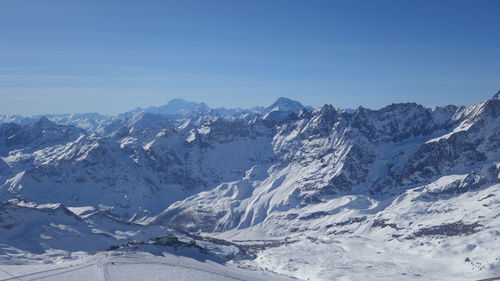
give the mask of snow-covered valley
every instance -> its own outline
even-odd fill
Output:
[[[378,110],[365,109],[345,110],[328,105],[315,109],[282,97],[269,107],[246,109],[213,109],[202,103],[174,100],[163,106],[138,109],[115,116],[92,114],[56,115],[41,117],[0,116],[0,186],[0,280],[289,280],[295,278],[302,280],[476,280],[500,276],[500,92],[488,100],[472,106],[425,107],[414,103],[393,104]]]

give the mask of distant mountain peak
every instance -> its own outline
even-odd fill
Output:
[[[280,97],[275,101],[278,102],[298,102],[291,99],[284,97]]]
[[[273,104],[266,108],[263,114],[265,120],[282,120],[288,117],[292,113],[299,112],[297,111],[302,110],[309,109],[303,105],[299,102],[288,98],[283,97],[279,97]]]
[[[33,124],[34,126],[39,127],[50,127],[57,126],[57,124],[49,120],[46,116],[43,116],[34,123]]]
[[[206,113],[212,110],[209,106],[202,102],[201,103],[190,101],[185,100],[181,98],[174,98],[167,102],[165,105],[149,107],[145,109],[140,109],[137,111],[141,111],[155,114],[174,115],[187,115],[193,113]]]
[[[280,97],[267,109],[272,109],[277,108],[277,110],[284,111],[294,111],[305,108],[300,102],[284,97]]]
[[[195,106],[208,107],[205,103],[201,102],[188,101],[184,99],[180,98],[175,98],[170,100],[163,106]]]
[[[183,103],[187,103],[191,102],[181,98],[172,98],[174,99],[170,99],[167,103],[167,104],[172,103],[177,103],[175,102]],[[193,103],[192,101],[191,103]]]

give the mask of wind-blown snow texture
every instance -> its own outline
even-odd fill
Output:
[[[171,248],[193,249],[222,264],[229,260],[250,269],[264,269],[308,280],[467,280],[500,276],[500,91],[493,98],[473,106],[425,107],[414,103],[393,104],[378,110],[365,109],[341,110],[329,105],[314,109],[283,97],[267,108],[237,109],[211,108],[204,104],[176,99],[163,106],[138,109],[116,116],[92,114],[56,115],[41,117],[0,116],[0,167],[0,256],[5,263],[76,258],[107,249],[119,251],[133,246],[135,251],[157,253],[172,252]],[[185,240],[181,231],[203,234]],[[231,242],[209,239],[205,237],[217,237]]]

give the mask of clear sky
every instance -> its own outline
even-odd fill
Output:
[[[337,107],[356,107],[361,105],[375,109],[394,102],[412,101],[427,105],[472,104],[493,96],[500,87],[500,0],[413,0],[342,1],[326,0],[181,0],[175,1],[131,0],[0,0],[0,114],[26,114],[84,112],[119,113],[139,106],[160,105],[175,97],[204,102],[212,106],[241,107],[270,104],[281,95],[315,106],[330,103]]]

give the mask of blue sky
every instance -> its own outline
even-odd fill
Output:
[[[204,102],[212,106],[243,107],[271,104],[278,96],[285,96],[315,106],[330,103],[337,107],[356,107],[361,105],[375,109],[394,102],[417,102],[427,105],[472,104],[493,96],[500,87],[500,0],[458,1],[430,0],[359,1],[279,0],[210,0],[155,1],[103,0],[1,0],[0,5],[0,114],[31,114],[77,112],[119,113],[139,106],[160,105],[175,97]]]

